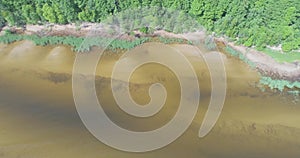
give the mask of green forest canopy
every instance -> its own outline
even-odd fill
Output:
[[[41,24],[49,22],[62,24],[78,22],[102,22],[106,17],[131,8],[137,8],[141,6],[148,7],[155,6],[169,8],[190,14],[194,18],[209,31],[215,32],[219,35],[224,35],[246,46],[255,46],[258,48],[265,48],[267,45],[274,46],[282,45],[283,50],[287,52],[293,50],[300,49],[300,0],[71,0],[73,1],[65,0],[0,0],[0,26],[8,25]]]

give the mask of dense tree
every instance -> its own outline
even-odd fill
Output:
[[[42,9],[43,13],[43,17],[48,21],[52,23],[56,23],[57,21],[57,19],[54,8],[49,5],[47,3],[43,5]]]
[[[232,39],[236,39],[238,43],[248,46],[255,46],[262,49],[268,45],[275,46],[282,45],[284,51],[288,51],[300,48],[300,0],[203,0],[110,0],[75,0],[71,1],[63,0],[0,0],[0,27],[6,25],[40,24],[49,22],[63,24],[80,21],[93,22],[101,22],[111,15],[115,15],[119,12],[141,7],[149,7],[170,8],[170,10],[176,10],[192,16],[209,31],[214,32],[220,35],[225,35]],[[171,31],[179,32],[182,31],[182,27],[177,27],[179,22],[183,26],[187,26],[191,25],[190,20],[185,22],[182,18],[181,14],[167,14],[164,9],[159,9],[152,12],[144,13],[140,14],[136,11],[131,16],[135,19],[123,27],[128,29],[137,26],[147,25],[151,27],[165,28]],[[126,18],[120,18],[120,23],[126,23]],[[141,15],[149,15],[145,17],[141,17]]]
[[[30,4],[26,4],[28,5],[23,5],[22,8],[22,16],[26,19],[27,23],[32,24],[36,24],[40,19],[37,13],[35,7]]]

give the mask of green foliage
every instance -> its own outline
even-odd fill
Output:
[[[290,52],[298,47],[298,44],[294,42],[296,41],[285,41],[282,45],[282,50],[285,52]]]
[[[181,12],[173,9],[169,9],[161,7],[154,7],[149,8],[145,7],[141,7],[133,8],[117,13],[111,16],[108,16],[106,20],[102,21],[102,23],[113,26],[118,26],[116,27],[121,28],[121,32],[125,32],[130,33],[131,31],[140,29],[141,32],[146,33],[150,33],[152,29],[163,29],[172,32],[178,33],[191,32],[202,29],[198,23],[192,18],[187,14],[181,11]]]
[[[23,5],[22,8],[22,16],[26,19],[27,23],[31,24],[35,24],[40,20],[38,15],[36,11],[35,12],[35,8],[31,5],[30,4],[26,5]]]
[[[147,27],[143,27],[139,29],[139,31],[145,34],[148,34],[149,32],[149,28]]]
[[[206,49],[213,50],[217,47],[216,45],[213,37],[207,37],[205,40],[205,46],[208,48]]]
[[[285,80],[275,80],[270,77],[262,77],[260,81],[260,83],[267,86],[272,89],[276,89],[282,92],[285,88],[292,89],[300,89],[300,82],[292,82]]]
[[[300,94],[300,90],[296,90],[292,91],[289,91],[286,93],[291,94],[295,96],[299,96]]]
[[[179,43],[183,44],[181,43],[185,43],[185,40],[178,38],[171,38],[159,37],[159,41],[165,44],[170,44]]]
[[[7,44],[18,41],[25,40],[33,41],[36,45],[44,46],[47,45],[56,45],[60,44],[72,46],[73,50],[76,52],[85,52],[90,51],[91,47],[97,46],[98,47],[105,47],[112,50],[121,49],[132,49],[141,44],[152,41],[157,41],[157,39],[155,38],[150,39],[145,37],[141,38],[136,38],[138,39],[127,41],[129,40],[115,39],[103,37],[89,37],[85,38],[81,37],[63,36],[45,36],[41,37],[36,35],[23,35],[13,34],[8,31],[2,36],[0,36],[0,43],[4,43]],[[167,44],[183,43],[187,43],[187,41],[177,38],[169,38],[159,37],[158,40],[160,42]]]
[[[43,13],[43,17],[48,21],[52,23],[53,23],[57,22],[57,18],[53,7],[52,7],[46,3],[46,4],[43,5],[42,9]]]
[[[95,15],[96,15],[95,11],[91,10],[87,10],[89,9],[81,11],[78,15],[78,18],[83,21],[86,21],[95,22]]]
[[[200,23],[204,25],[209,31],[213,31],[219,34],[228,36],[228,37],[237,39],[236,41],[247,46],[255,46],[259,49],[264,49],[267,45],[276,46],[283,43],[283,50],[287,52],[292,50],[299,49],[300,45],[297,40],[300,36],[299,32],[300,2],[297,0],[250,0],[246,1],[234,0],[231,1],[225,0],[210,1],[206,0],[194,0],[191,6],[190,13],[196,17]]]
[[[37,45],[43,46],[48,45],[56,45],[60,44],[72,46],[73,50],[77,52],[85,52],[90,51],[91,47],[95,46],[102,47],[106,47],[113,50],[120,49],[131,49],[148,41],[149,41],[149,38],[141,38],[130,41],[125,40],[108,38],[102,37],[90,37],[84,38],[80,37],[64,36],[46,36],[40,37],[36,35],[23,35],[13,34],[9,32],[8,32],[4,34],[6,35],[0,36],[0,43],[4,43],[7,44],[18,41],[24,40],[28,40],[32,41]]]
[[[254,63],[245,57],[245,55],[240,52],[239,52],[232,48],[228,46],[225,48],[225,51],[235,57],[237,57],[247,64],[252,68],[255,68],[256,64],[255,66],[255,63]]]
[[[293,52],[283,53],[279,51],[272,50],[268,48],[266,48],[261,51],[268,55],[272,57],[275,60],[280,63],[285,62],[291,63],[296,61],[300,61],[300,53],[298,52]]]
[[[5,32],[5,35],[1,36],[0,37],[0,43],[8,44],[13,42],[22,40],[22,37],[20,35],[12,34],[9,32]]]
[[[28,0],[16,0],[12,1],[8,0],[1,0],[0,3],[0,14],[7,24],[13,26],[19,26],[25,23],[26,22],[23,16],[22,15],[22,5],[30,3],[30,1]]]
[[[5,26],[5,20],[1,15],[0,18],[0,29]]]
[[[11,25],[36,24],[49,22],[63,24],[79,21],[94,22],[101,22],[113,15],[118,16],[113,18],[114,24],[119,24],[122,30],[130,32],[134,29],[145,27],[159,29],[163,29],[177,33],[193,31],[193,29],[200,29],[195,24],[194,20],[185,15],[191,15],[210,32],[215,32],[219,35],[224,35],[246,46],[254,46],[258,49],[262,50],[267,46],[276,46],[281,45],[284,52],[300,49],[300,0],[248,0],[244,1],[238,0],[150,0],[77,0],[70,1],[62,0],[0,0],[0,27],[6,24]]]
[[[17,24],[16,23],[16,22],[12,12],[4,11],[3,12],[2,10],[1,15],[8,24],[12,26]]]

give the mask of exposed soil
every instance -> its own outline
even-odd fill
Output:
[[[264,76],[269,76],[273,78],[274,79],[280,79],[292,81],[300,81],[300,58],[299,60],[292,63],[280,63],[274,60],[273,58],[262,52],[243,46],[236,45],[232,42],[228,42],[223,38],[216,38],[216,41],[228,46],[243,54],[245,57],[256,65],[256,69]]]

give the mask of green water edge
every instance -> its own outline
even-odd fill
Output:
[[[64,36],[44,36],[32,35],[14,34],[9,32],[5,32],[5,34],[0,37],[0,43],[8,44],[19,41],[26,40],[32,41],[36,45],[40,46],[53,45],[57,45],[61,44],[71,46],[73,51],[78,52],[86,52],[90,51],[93,46],[102,47],[107,46],[107,49],[111,50],[126,49],[128,50],[147,42],[160,42],[166,44],[173,44],[177,43],[182,44],[192,44],[191,42],[184,39],[178,38],[153,37],[143,37],[132,40],[115,39],[104,37],[86,37]],[[261,85],[267,86],[271,89],[279,90],[281,93],[286,88],[288,89],[287,93],[295,95],[300,95],[300,82],[292,82],[285,80],[277,80],[270,77],[266,77],[262,76],[260,82]],[[256,67],[255,63],[252,62],[246,58],[244,54],[226,45],[225,51],[231,55],[238,58],[242,61],[249,65],[252,69]],[[205,41],[205,46],[209,49],[213,49],[217,46],[209,39]],[[265,90],[261,86],[260,89]]]
[[[285,89],[287,93],[296,96],[300,96],[300,82],[297,81],[293,82],[286,80],[281,80],[270,78],[272,77],[261,76],[261,78],[259,82],[260,85],[266,86],[272,90],[277,90],[281,92],[283,92]],[[231,55],[238,58],[247,64],[253,69],[256,67],[255,63],[251,62],[250,60],[246,58],[244,54],[228,46],[226,46],[225,51]],[[263,91],[265,91],[265,87],[259,86],[258,87]],[[273,57],[272,55],[271,57]]]
[[[184,44],[190,44],[192,43],[188,41],[183,39],[178,38],[152,37],[146,37],[136,38],[133,40],[128,40],[118,39],[103,37],[86,37],[64,36],[47,36],[29,35],[17,34],[13,34],[7,31],[4,35],[0,36],[0,43],[8,44],[19,41],[26,40],[34,42],[34,44],[39,46],[54,45],[59,45],[59,44],[71,46],[73,51],[78,52],[87,52],[91,50],[91,48],[95,46],[100,47],[105,47],[110,50],[125,49],[129,50],[135,48],[135,47],[144,43],[151,42],[161,42],[165,44],[173,44],[177,43]]]

